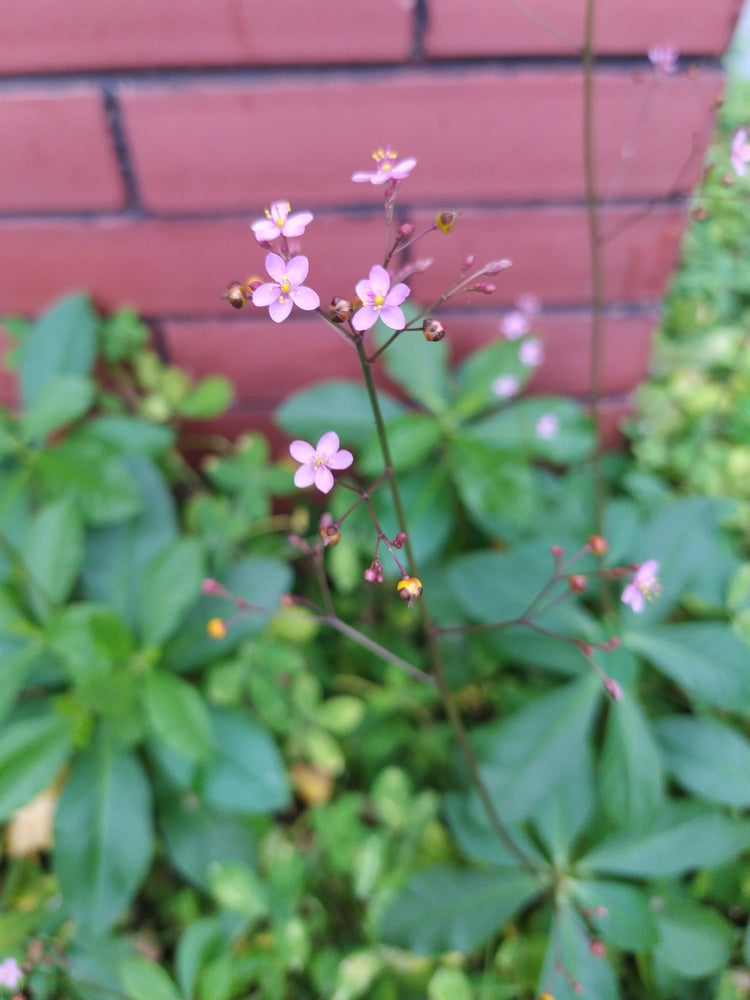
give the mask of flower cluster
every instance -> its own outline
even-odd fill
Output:
[[[747,172],[747,165],[750,161],[750,142],[748,139],[748,132],[746,128],[739,128],[735,133],[731,142],[730,157],[731,166],[737,176],[744,177]]]

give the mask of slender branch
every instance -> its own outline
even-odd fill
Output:
[[[428,602],[421,597],[418,603],[422,626],[427,640],[429,657],[434,672],[433,676],[451,727],[455,736],[471,782],[479,797],[494,833],[525,869],[533,872],[536,870],[534,863],[516,843],[499,814],[479,771],[479,766],[465,726],[453,698],[448,681],[437,631],[429,611]],[[397,479],[394,473],[388,437],[371,369],[362,344],[358,342],[356,346],[375,422],[399,529],[407,536],[404,546],[411,570],[415,576],[420,575],[408,532],[408,527]]]
[[[350,626],[335,615],[316,616],[320,622],[329,626],[343,635],[349,638],[362,647],[374,653],[382,659],[397,667],[412,677],[433,687],[437,687],[435,678],[397,655],[359,631]]]

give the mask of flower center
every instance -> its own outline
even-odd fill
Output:
[[[286,276],[279,282],[279,287],[281,295],[287,295],[291,290],[291,283],[288,277]]]
[[[373,308],[380,309],[384,305],[385,301],[385,296],[381,294],[375,294],[373,301]]]

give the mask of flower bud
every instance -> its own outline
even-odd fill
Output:
[[[468,254],[465,258],[462,267],[462,273],[468,270],[474,265],[475,259],[475,254]]]
[[[225,621],[220,618],[213,618],[208,621],[206,628],[208,634],[212,639],[219,640],[225,637],[227,633],[227,626]]]
[[[590,550],[594,555],[602,556],[608,551],[608,543],[605,538],[597,534],[593,534],[588,537],[588,545]]]
[[[243,308],[247,300],[247,295],[245,287],[239,282],[235,281],[230,284],[222,296],[222,298],[230,303],[235,309],[239,309]]]
[[[423,587],[421,581],[415,577],[406,577],[398,582],[397,587],[397,591],[400,598],[407,601],[409,607],[412,607],[416,599],[420,597],[423,591]]]
[[[404,531],[399,531],[395,537],[394,542],[394,546],[399,549],[403,547],[407,539],[407,535]]]
[[[494,293],[496,289],[496,285],[490,282],[485,282],[474,286],[472,290],[474,290],[482,294],[489,295]]]
[[[424,338],[429,342],[437,342],[443,339],[446,333],[444,325],[439,320],[432,318],[428,318],[424,320],[422,327]]]
[[[324,546],[329,547],[327,546],[335,547],[340,542],[341,536],[338,526],[334,524],[323,525],[319,530],[319,536]]]
[[[460,213],[453,210],[443,210],[438,213],[435,219],[436,224],[440,231],[447,234],[453,231]]]
[[[203,595],[215,595],[223,592],[223,587],[215,579],[209,578],[205,578],[202,582],[201,588]]]
[[[399,239],[403,240],[408,238],[412,236],[415,230],[414,224],[410,223],[402,223],[399,227],[397,232]]]
[[[245,284],[248,291],[251,295],[263,283],[263,279],[256,275],[250,275],[247,279]]]
[[[483,273],[488,276],[493,276],[512,266],[512,261],[506,258],[488,262],[483,269]]]
[[[617,681],[610,677],[606,677],[604,680],[604,686],[609,695],[617,702],[621,700],[623,693],[621,687]]]
[[[346,321],[352,316],[353,310],[353,306],[351,302],[343,297],[335,296],[331,302],[329,312],[330,318],[337,323],[342,323]]]
[[[585,591],[588,582],[587,575],[579,573],[577,574],[572,574],[566,579],[571,590],[579,593]]]
[[[592,940],[589,946],[590,953],[596,957],[602,957],[605,953],[606,949],[604,943],[599,940]]]

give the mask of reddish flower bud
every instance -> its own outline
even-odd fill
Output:
[[[593,534],[588,537],[588,545],[590,550],[594,555],[602,556],[608,551],[608,542],[601,535]]]
[[[262,278],[256,275],[252,275],[247,278],[245,285],[246,284],[247,291],[251,294],[262,284],[264,283]]]
[[[404,223],[399,226],[397,233],[400,239],[406,239],[412,236],[415,230],[414,224],[409,223]]]
[[[214,595],[223,592],[224,588],[215,579],[209,578],[205,578],[202,582],[201,588],[203,595]]]
[[[366,582],[370,582],[372,583],[377,582],[377,573],[372,567],[368,567],[363,573],[363,577]]]
[[[324,546],[329,547],[327,546],[335,547],[340,541],[341,537],[339,529],[335,524],[323,525],[319,530],[319,536]]]
[[[493,294],[496,290],[496,285],[490,282],[485,282],[474,286],[474,290],[482,294],[488,295]]]
[[[578,573],[580,574],[572,574],[566,579],[571,590],[578,592],[584,592],[588,582],[587,575]]]
[[[468,254],[465,258],[462,267],[462,271],[466,271],[470,269],[474,265],[475,259],[475,254]]]
[[[404,531],[399,531],[395,537],[394,542],[394,546],[397,548],[402,548],[405,543],[407,539],[407,535]]]
[[[623,692],[621,687],[617,681],[610,677],[606,677],[604,680],[604,686],[609,695],[617,702],[621,700]]]
[[[599,940],[592,940],[589,946],[590,953],[597,957],[602,957],[605,953],[606,949],[604,943]]]
[[[439,320],[432,318],[428,318],[424,320],[422,328],[424,337],[428,342],[437,342],[443,339],[446,333],[444,325]]]

